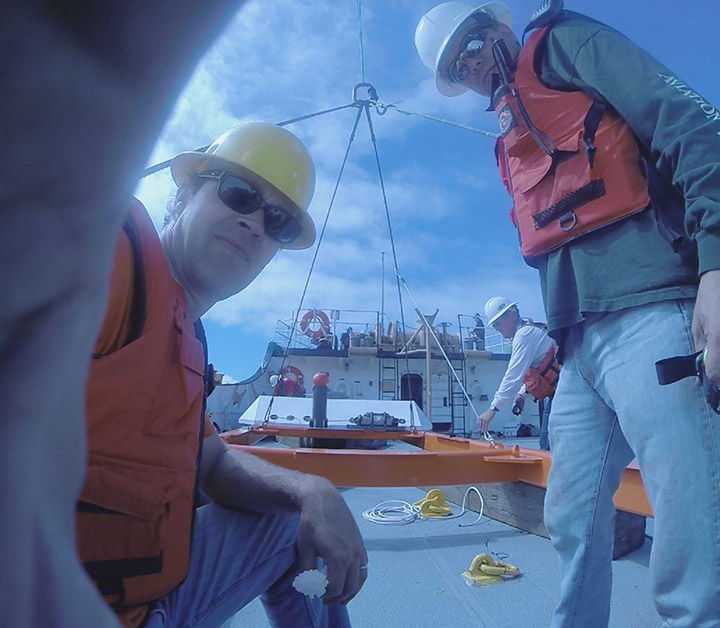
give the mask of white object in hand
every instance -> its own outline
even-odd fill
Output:
[[[295,589],[302,594],[310,598],[321,597],[325,593],[328,583],[325,573],[316,569],[300,572],[294,579],[292,584]]]

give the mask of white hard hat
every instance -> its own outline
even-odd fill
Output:
[[[512,307],[517,305],[517,302],[512,302],[506,298],[499,295],[488,300],[485,305],[485,315],[487,319],[487,323],[489,326]]]
[[[512,28],[512,14],[510,8],[502,2],[488,2],[476,7],[460,2],[453,1],[438,5],[423,15],[417,26],[415,34],[415,45],[422,62],[435,74],[436,86],[441,93],[446,96],[456,96],[466,92],[468,88],[459,83],[452,82],[444,73],[444,57],[447,51],[455,40],[456,36],[471,15],[481,12],[488,13],[494,20]]]

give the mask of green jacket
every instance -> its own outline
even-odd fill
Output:
[[[566,17],[551,28],[537,60],[541,80],[550,88],[581,90],[605,100],[624,118],[645,147],[656,169],[651,175],[652,207],[644,212],[573,241],[537,260],[550,333],[557,338],[561,329],[582,321],[584,312],[608,312],[668,299],[695,298],[700,273],[720,268],[720,112],[666,68],[615,30],[578,14],[568,13]],[[671,247],[668,230],[689,235],[697,245],[699,265],[684,261]]]

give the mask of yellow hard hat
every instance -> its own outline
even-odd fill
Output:
[[[247,122],[239,125],[227,131],[214,141],[205,152],[188,151],[178,154],[171,162],[171,172],[176,184],[180,185],[199,173],[219,168],[244,176],[248,176],[250,184],[255,176],[268,184],[283,196],[291,207],[302,228],[300,235],[290,243],[280,246],[291,249],[302,249],[310,247],[315,242],[316,230],[308,211],[315,189],[315,169],[311,156],[302,142],[288,130],[270,123],[258,122]]]

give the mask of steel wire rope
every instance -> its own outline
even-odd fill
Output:
[[[362,21],[362,17],[361,0],[357,0],[358,29],[359,41],[360,62],[361,72],[361,83],[365,83],[365,75],[364,52],[363,40]]]
[[[358,106],[355,102],[332,108],[297,117],[276,123],[276,126],[285,126],[297,122],[348,108]],[[143,170],[140,176],[141,179],[167,168],[172,163],[172,158],[151,166],[150,166]],[[212,144],[208,144],[195,150],[195,152],[205,152]]]
[[[352,143],[353,143],[360,118],[362,114],[363,106],[355,104],[353,105],[359,107],[337,179],[317,242],[311,263],[305,283],[285,347],[280,369],[281,372],[286,362],[292,340],[297,328],[297,324],[306,294],[326,229],[331,211],[336,197],[339,186],[347,161]],[[263,426],[267,424],[269,419],[270,413],[275,397],[275,390],[273,387],[273,393],[262,423]]]
[[[450,121],[445,119],[416,112],[404,110],[399,108],[395,105],[391,104],[386,105],[381,103],[373,103],[373,106],[378,109],[379,115],[383,115],[386,110],[391,109],[401,114],[410,116],[412,115],[429,120],[438,122],[458,128],[496,139],[501,136],[500,134],[476,128],[460,123]]]
[[[476,418],[479,416],[470,397],[452,364],[442,346],[437,335],[422,312],[418,303],[405,280],[396,268],[395,271],[399,281],[404,286],[411,298],[427,329],[436,343],[445,360],[448,364],[450,370],[461,389]],[[488,432],[483,432],[483,437],[493,444],[494,441]]]
[[[399,277],[397,256],[386,193],[374,129],[371,118],[367,102],[364,107],[366,114],[372,144],[376,161],[388,227],[393,259],[394,269]],[[399,281],[396,281],[398,294],[402,327],[404,337],[406,332],[406,328],[402,296],[402,292]],[[408,396],[410,393],[410,381],[409,376],[410,372],[409,365],[409,359],[406,346],[405,350],[406,374],[408,375],[407,384]],[[400,383],[400,395],[402,398],[402,383]]]

